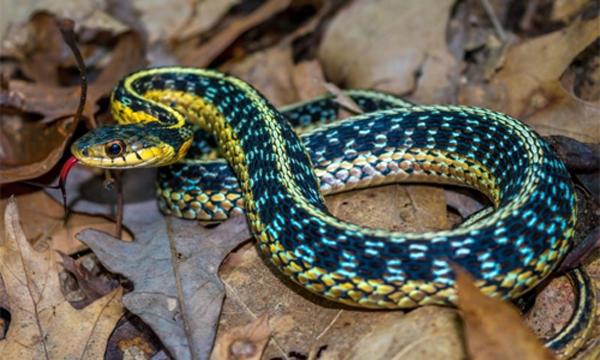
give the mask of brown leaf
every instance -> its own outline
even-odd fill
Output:
[[[59,31],[55,24],[55,20],[54,16],[44,12],[34,14],[28,24],[30,28],[31,38],[27,45],[32,48],[28,53],[23,54],[22,71],[35,82],[42,84],[53,85],[59,85],[58,68],[62,61],[70,57],[70,53],[66,47]]]
[[[453,101],[454,82],[459,70],[458,63],[448,50],[445,37],[448,20],[454,0],[418,0],[402,1],[386,0],[376,2],[356,1],[341,10],[331,22],[323,38],[318,55],[324,67],[327,77],[336,83],[349,88],[374,88],[400,94],[416,91],[413,98],[418,102],[429,103],[449,102]]]
[[[570,137],[585,142],[597,143],[600,142],[600,103],[595,103],[587,102],[578,98],[573,94],[565,89],[560,83],[556,82],[547,86],[539,93],[533,96],[532,101],[536,98],[546,104],[543,108],[537,111],[526,119],[527,123],[532,126],[542,135],[549,135],[558,134]]]
[[[288,7],[292,0],[269,0],[252,13],[237,18],[231,21],[227,26],[206,42],[197,47],[192,47],[185,43],[188,46],[180,46],[176,53],[182,65],[201,67],[206,67],[241,35],[248,30],[260,24]]]
[[[272,331],[269,326],[269,316],[265,314],[244,326],[237,327],[230,330],[219,337],[216,342],[213,351],[211,355],[211,359],[219,360],[228,359],[241,359],[256,360],[261,359],[261,356],[270,337]]]
[[[593,6],[589,0],[557,0],[553,2],[552,11],[550,16],[551,20],[556,21],[565,21],[580,13],[583,8],[587,6]]]
[[[119,320],[114,331],[109,338],[104,359],[152,359],[156,360],[163,359],[170,359],[170,357],[164,356],[164,352],[162,358],[158,353],[164,348],[150,327],[143,322],[140,318],[132,314],[128,313]]]
[[[374,228],[384,228],[394,231],[437,231],[449,229],[445,197],[443,189],[424,185],[388,185],[384,186],[357,191],[348,192],[326,197],[327,205],[331,212],[343,220]]]
[[[326,93],[325,89],[323,88],[323,84],[326,82],[321,65],[317,60],[311,60],[307,61],[303,61],[295,65],[292,72],[292,79],[294,87],[298,94],[298,101],[305,101],[313,99]]]
[[[20,210],[20,218],[22,222],[22,228],[27,238],[31,240],[32,246],[37,250],[52,249],[71,254],[87,249],[85,245],[76,239],[75,235],[84,228],[94,228],[101,231],[114,232],[115,224],[104,217],[73,213],[69,217],[66,225],[64,222],[61,198],[55,200],[43,191],[38,191],[33,193],[18,196],[15,200]],[[0,213],[4,214],[4,209],[7,204],[6,199],[0,203],[1,209]],[[131,236],[127,232],[123,238],[131,240]],[[4,231],[4,225],[0,222],[0,232]]]
[[[0,146],[1,150],[0,157],[0,184],[35,178],[51,170],[61,157],[67,142],[76,127],[76,122],[71,117],[56,121],[50,125],[46,125],[41,122],[31,122],[17,116],[9,116],[3,112],[2,116],[3,120],[0,124]],[[44,91],[40,87],[37,91]]]
[[[15,201],[10,199],[5,212],[5,232],[4,241],[0,248],[0,273],[3,277],[8,295],[11,315],[11,324],[5,340],[0,342],[0,353],[6,358],[98,358],[103,356],[107,340],[122,312],[120,301],[122,289],[117,289],[82,310],[75,310],[63,297],[60,290],[55,254],[53,251],[35,252],[30,246],[19,224],[19,217]]]
[[[453,267],[456,274],[456,283],[458,294],[458,307],[462,312],[465,328],[465,335],[468,352],[473,359],[484,359],[488,360],[499,359],[554,359],[552,353],[542,345],[534,334],[523,322],[519,313],[512,304],[485,295],[476,287],[472,278],[466,271],[458,267]]]
[[[141,317],[155,332],[172,355],[179,359],[206,358],[211,350],[224,294],[223,286],[217,274],[222,259],[234,248],[249,237],[245,218],[237,216],[213,230],[204,229],[199,223],[175,219],[160,218],[150,224],[138,227],[135,242],[127,243],[95,230],[84,230],[77,237],[89,246],[107,269],[124,275],[134,283],[134,290],[124,296],[123,303],[131,312]]]
[[[383,315],[369,333],[359,338],[350,353],[349,359],[357,360],[364,359],[380,360],[391,359],[433,359],[437,358],[450,359],[464,359],[463,347],[460,337],[460,321],[455,309],[440,309],[432,307],[423,307],[406,314],[398,314],[390,313]]]
[[[298,96],[295,90],[292,77],[292,71],[294,67],[292,56],[292,48],[288,45],[276,46],[263,51],[257,52],[249,56],[239,63],[233,65],[227,70],[232,74],[241,78],[255,87],[274,104],[278,106],[289,104],[298,101]]]
[[[577,20],[567,27],[549,34],[523,41],[509,48],[506,54],[506,60],[501,70],[494,76],[489,84],[470,84],[461,88],[460,102],[472,105],[484,106],[525,120],[543,135],[559,134],[570,136],[585,142],[599,142],[598,121],[600,111],[596,105],[577,99],[564,89],[560,82],[560,78],[574,58],[596,39],[600,34],[597,17],[591,20]]]
[[[360,108],[350,97],[343,93],[343,91],[333,83],[326,82],[322,84],[328,91],[330,93],[336,96],[336,102],[340,104],[343,108],[349,110],[355,114],[361,114],[364,112]],[[345,116],[340,116],[341,119]]]
[[[175,0],[169,2],[167,10],[164,1],[135,0],[133,4],[141,16],[141,20],[145,25],[148,32],[148,43],[176,41],[184,38],[196,36],[208,30],[216,24],[220,19],[238,0],[204,1]],[[116,7],[121,4],[115,4]]]
[[[113,277],[102,275],[97,259],[92,255],[88,255],[75,260],[69,256],[59,251],[59,254],[62,260],[62,265],[67,272],[61,272],[61,279],[70,279],[72,275],[76,282],[71,290],[74,290],[80,297],[77,302],[70,301],[75,308],[80,309],[88,305],[97,299],[107,294],[117,287],[119,283],[118,280]]]

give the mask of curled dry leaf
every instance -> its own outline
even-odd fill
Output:
[[[498,359],[542,359],[546,360],[555,359],[551,352],[543,346],[535,335],[523,322],[519,313],[512,304],[485,295],[475,286],[473,278],[463,269],[455,266],[456,284],[458,292],[458,306],[462,313],[465,327],[465,335],[468,353],[474,360],[481,359],[491,360]]]
[[[67,272],[61,272],[61,281],[70,283],[69,279],[75,280],[70,289],[77,295],[77,302],[70,301],[75,308],[80,309],[88,305],[97,299],[107,294],[117,287],[119,283],[117,279],[113,277],[106,276],[106,274],[101,274],[101,270],[96,259],[92,256],[88,255],[75,260],[69,256],[59,251],[59,254],[62,260],[62,265]]]
[[[271,330],[268,323],[269,318],[267,314],[263,314],[249,324],[231,329],[226,333],[219,337],[216,342],[210,359],[219,360],[229,359],[250,360],[256,360],[261,359],[262,354],[271,334]]]
[[[7,359],[58,358],[99,358],[103,356],[107,340],[122,312],[121,300],[122,289],[118,288],[82,310],[76,310],[65,300],[60,290],[56,260],[56,254],[51,250],[37,252],[31,248],[20,226],[18,211],[15,201],[11,199],[8,203],[4,218],[5,226],[4,240],[0,248],[0,272],[5,284],[11,316],[11,323],[5,340],[0,341],[0,356]]]
[[[168,360],[173,359],[165,355],[164,348],[152,330],[138,317],[130,313],[126,313],[118,322],[114,331],[109,338],[104,359],[148,359],[159,360],[163,359]],[[162,356],[158,354],[162,352]]]
[[[150,224],[138,227],[135,241],[130,243],[124,242],[106,234],[92,230],[84,230],[77,237],[89,246],[107,269],[124,275],[134,283],[134,290],[123,297],[123,303],[127,309],[141,318],[152,328],[172,355],[178,359],[207,358],[211,351],[224,295],[223,285],[218,277],[217,272],[222,259],[234,248],[249,237],[245,218],[237,217],[212,230],[205,229],[199,223],[174,219],[166,219],[160,218]]]
[[[319,58],[323,64],[327,77],[336,83],[349,88],[374,88],[400,94],[414,92],[413,97],[416,101],[424,103],[445,103],[453,101],[454,81],[460,69],[456,60],[449,52],[445,37],[449,16],[454,0],[417,0],[403,1],[385,0],[375,2],[359,1],[353,2],[338,13],[331,23],[325,34],[318,53]]]

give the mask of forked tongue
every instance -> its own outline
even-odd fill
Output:
[[[66,187],[66,183],[68,175],[73,167],[78,161],[76,157],[72,156],[67,159],[67,160],[64,164],[60,172],[59,178],[59,182],[57,187],[61,190],[63,201],[63,205],[65,216],[66,217],[68,212],[67,201]]]

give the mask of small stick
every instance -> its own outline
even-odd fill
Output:
[[[76,112],[73,117],[75,122],[78,122],[83,112],[87,96],[87,80],[86,67],[83,59],[77,45],[76,36],[74,30],[74,21],[70,19],[65,18],[63,19],[57,19],[56,24],[61,33],[62,37],[64,41],[70,49],[74,56],[77,64],[80,75],[80,100]],[[63,198],[64,216],[64,222],[66,223],[69,214],[67,202],[66,187],[65,189],[67,175],[72,166],[76,165],[76,160],[70,158],[61,172],[58,186],[61,190]],[[92,118],[92,124],[96,125]]]
[[[503,43],[507,42],[507,37],[506,33],[503,28],[492,7],[488,0],[480,0],[480,2],[486,13],[490,19],[498,36]]]
[[[75,120],[78,121],[83,113],[87,96],[87,89],[88,85],[87,80],[87,71],[86,66],[78,47],[74,30],[74,21],[66,18],[64,19],[57,19],[56,23],[66,44],[69,47],[75,58],[79,72],[81,81],[80,86],[81,93],[80,96],[80,101],[76,112],[74,116]],[[93,117],[90,120],[93,128],[98,127]]]
[[[115,237],[121,240],[122,234],[122,229],[124,210],[124,201],[123,188],[122,173],[119,171],[115,171],[114,176],[116,181],[117,193],[117,197],[116,218],[116,222]]]
[[[79,70],[81,83],[81,92],[79,105],[74,117],[77,122],[80,118],[84,109],[87,96],[87,71],[86,66],[80,51],[77,46],[76,36],[74,30],[74,21],[66,18],[57,20],[56,23],[64,40],[74,55]],[[117,189],[116,237],[120,238],[122,233],[122,223],[124,203],[121,180],[120,174],[115,174]],[[65,182],[61,181],[60,186],[63,193],[63,198],[65,210],[65,220],[68,212],[66,200],[66,193],[64,189]],[[105,183],[112,183],[113,179],[109,171],[105,171],[106,179]],[[92,115],[89,120],[92,128],[97,128],[97,123]]]

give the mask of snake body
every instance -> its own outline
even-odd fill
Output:
[[[192,122],[215,137],[219,150],[238,180],[249,224],[260,249],[283,274],[310,291],[326,298],[350,305],[371,308],[410,308],[431,304],[451,305],[457,300],[451,264],[461,265],[476,278],[476,285],[486,294],[512,300],[535,286],[554,269],[570,248],[576,219],[573,187],[565,167],[546,142],[527,126],[512,117],[482,108],[443,105],[398,107],[362,115],[309,132],[301,140],[283,115],[252,87],[239,79],[213,71],[188,68],[168,67],[145,70],[129,75],[115,88],[111,101],[114,116],[122,125],[97,129],[85,135],[72,146],[73,153],[83,164],[108,168],[169,165],[182,160],[193,141]],[[362,187],[391,181],[413,181],[463,185],[478,189],[490,199],[495,208],[487,215],[449,231],[418,233],[402,233],[362,227],[336,219],[327,211],[320,189],[324,184],[334,190],[352,184]],[[169,209],[179,209],[179,199],[193,207],[196,182],[192,180],[174,186],[185,189],[175,194],[162,195],[172,200]],[[560,340],[552,347],[557,349],[567,341]],[[198,218],[197,212],[189,212],[187,217]],[[584,312],[587,330],[590,315]],[[373,106],[386,107],[382,94],[382,102]]]

